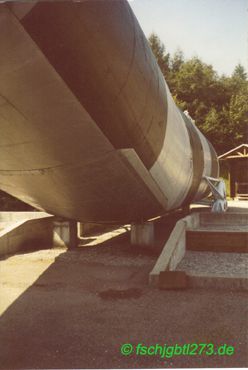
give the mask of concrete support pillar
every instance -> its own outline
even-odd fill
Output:
[[[59,221],[60,220],[56,220],[54,223],[54,234],[53,238],[54,240],[53,242],[55,246],[63,246],[69,248],[67,249],[72,249],[78,246],[78,241],[77,222],[72,220],[66,220],[68,221],[63,220]]]
[[[153,246],[154,244],[154,224],[151,222],[143,222],[145,223],[137,224],[132,224],[131,227],[131,245],[148,246]]]
[[[78,236],[82,238],[84,235],[84,223],[80,222],[78,224]]]
[[[73,220],[70,220],[69,223],[69,240],[68,249],[73,249],[77,247],[78,245],[78,237],[77,222]]]

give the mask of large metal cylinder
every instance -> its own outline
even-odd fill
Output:
[[[127,1],[122,0],[108,1],[91,0],[80,2],[45,2],[0,4],[0,45],[1,49],[0,64],[0,123],[1,131],[0,154],[1,158],[0,175],[0,188],[35,206],[55,214],[83,221],[128,221],[144,220],[190,203],[207,195],[208,191],[202,176],[218,177],[217,156],[212,147],[189,118],[176,107],[165,81],[144,35]]]

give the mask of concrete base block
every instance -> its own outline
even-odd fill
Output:
[[[53,216],[50,215],[43,212],[0,212],[0,221],[3,226],[0,232],[0,255],[15,253],[21,250],[27,250],[35,248],[43,248],[52,246],[53,234]]]
[[[149,284],[152,286],[158,286],[160,273],[166,271],[170,271],[175,270],[177,266],[183,258],[185,254],[185,239],[186,221],[183,219],[177,222],[169,238],[164,247],[156,263],[149,275]]]
[[[162,271],[164,272],[160,272],[159,279],[159,288],[162,289],[186,289],[188,285],[188,278],[187,274],[183,271]]]
[[[53,245],[59,247],[66,247],[70,249],[77,247],[78,243],[78,239],[77,222],[75,221],[59,221],[55,220],[53,224]]]
[[[131,227],[131,244],[133,245],[146,246],[153,246],[154,242],[154,224],[151,222],[144,222],[146,223],[138,224],[132,224]]]
[[[78,244],[77,227],[77,222],[72,220],[66,221],[59,221],[53,216],[44,212],[0,212],[0,255],[4,255],[16,252],[22,250],[47,248],[58,247],[76,248]]]

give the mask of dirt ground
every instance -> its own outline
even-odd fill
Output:
[[[81,247],[74,251],[51,249],[10,256],[0,261],[0,311],[2,315],[0,319],[0,369],[35,368],[152,368],[189,367],[241,367],[248,366],[248,353],[247,330],[248,326],[247,297],[246,292],[192,289],[181,291],[163,291],[148,287],[148,274],[155,262],[157,253],[148,249],[130,247],[127,232],[97,246]],[[154,356],[122,355],[119,348],[127,342],[135,347],[139,342],[147,346],[159,344],[163,346],[190,343],[211,343],[215,345],[226,344],[234,346],[235,351],[233,356],[180,355],[169,358],[162,358],[158,355]]]

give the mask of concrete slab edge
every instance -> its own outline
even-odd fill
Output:
[[[53,225],[52,221],[54,216],[42,214],[40,218],[38,216],[29,219],[25,219],[16,221],[9,221],[9,225],[2,230],[0,234],[0,255],[4,255],[14,253],[22,249],[26,245],[33,241],[33,243],[43,244],[51,241],[53,246]]]
[[[188,287],[191,288],[217,289],[237,290],[248,291],[248,276],[241,274],[238,276],[233,277],[229,275],[222,275],[218,276],[214,275],[194,274],[187,274],[188,276]]]
[[[177,222],[168,240],[164,246],[162,251],[152,270],[149,275],[149,285],[153,286],[158,287],[159,283],[159,278],[160,272],[167,271],[173,271],[180,262],[185,255],[186,243],[186,231],[189,226],[191,228],[199,226],[199,213],[194,213],[187,216],[178,221]]]

